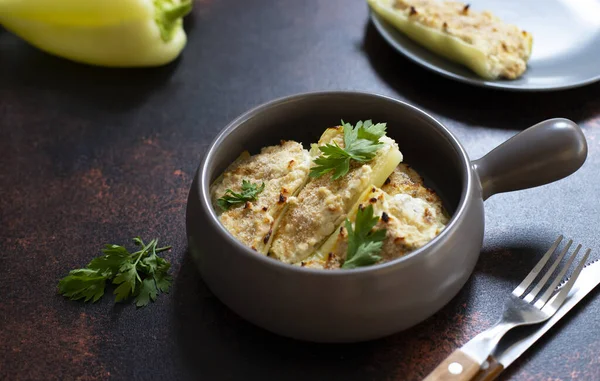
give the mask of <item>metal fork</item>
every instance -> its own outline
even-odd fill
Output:
[[[513,291],[505,303],[502,316],[494,326],[476,336],[460,349],[482,365],[503,336],[512,329],[519,326],[542,323],[552,317],[564,301],[588,259],[590,249],[588,249],[567,283],[548,303],[548,301],[572,264],[582,245],[578,245],[574,252],[570,256],[566,264],[556,276],[550,279],[574,241],[569,241],[558,257],[537,283],[533,283],[540,273],[564,237],[561,235],[521,283]],[[552,281],[542,296],[533,302],[549,280]],[[525,293],[532,284],[534,286],[529,293]]]

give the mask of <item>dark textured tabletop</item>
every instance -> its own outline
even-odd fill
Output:
[[[420,68],[390,48],[368,21],[367,5],[359,0],[270,1],[196,0],[194,14],[185,21],[190,41],[179,60],[161,69],[113,70],[89,67],[43,54],[0,28],[0,379],[7,380],[266,380],[419,380],[431,371],[445,356],[496,320],[502,308],[501,301],[519,282],[560,233],[599,251],[600,190],[600,88],[598,84],[570,91],[525,94],[493,91],[459,84]],[[414,328],[377,341],[345,345],[320,345],[293,341],[270,334],[240,319],[210,294],[188,254],[184,222],[187,193],[204,148],[229,121],[252,106],[300,91],[348,89],[381,93],[410,102],[435,116],[457,135],[474,160],[519,131],[548,117],[567,117],[579,123],[588,139],[589,155],[582,169],[566,179],[538,188],[494,196],[486,202],[486,232],[479,262],[467,285],[444,309]],[[165,256],[171,261],[175,287],[147,308],[137,309],[130,303],[116,305],[110,294],[94,305],[72,302],[56,294],[57,281],[71,269],[85,265],[105,243],[127,244],[137,235],[174,246]],[[594,292],[501,376],[505,380],[600,380],[600,298]]]

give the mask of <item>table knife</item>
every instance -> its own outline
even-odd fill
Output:
[[[510,365],[522,354],[528,349],[551,328],[579,302],[595,288],[600,282],[600,261],[596,261],[586,265],[580,274],[563,305],[557,311],[554,316],[544,323],[538,326],[530,327],[518,331],[511,335],[507,335],[488,359],[482,366],[482,369],[471,379],[474,381],[490,381],[496,379],[500,373]]]

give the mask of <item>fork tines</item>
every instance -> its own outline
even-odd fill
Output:
[[[561,262],[574,241],[570,240],[553,263],[543,274],[542,278],[536,283],[529,293],[526,294],[527,289],[532,285],[535,279],[539,276],[547,262],[554,253],[563,238],[561,234],[551,247],[521,283],[513,290],[512,294],[517,297],[526,296],[522,299],[530,304],[546,285]],[[587,261],[591,250],[587,249],[586,253],[579,263],[566,284],[562,286],[550,303],[548,301],[555,291],[560,282],[564,279],[567,271],[571,266],[581,248],[580,243],[569,257],[565,266],[563,266],[558,275],[553,278],[551,283],[543,294],[533,305],[539,309],[549,313],[555,312],[560,306],[565,299]]]

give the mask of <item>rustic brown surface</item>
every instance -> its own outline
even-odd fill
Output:
[[[387,46],[368,21],[366,4],[359,0],[211,2],[197,1],[193,16],[187,21],[189,44],[180,60],[164,68],[143,70],[109,70],[78,65],[43,54],[0,28],[0,380],[200,379],[207,380],[254,379],[419,380],[467,339],[494,322],[501,309],[501,299],[519,282],[557,235],[563,233],[598,251],[600,106],[600,85],[550,94],[518,94],[489,91],[455,83],[416,66]],[[563,181],[531,190],[496,196],[486,202],[486,237],[477,269],[460,294],[436,315],[410,330],[378,341],[353,345],[315,345],[284,339],[262,331],[235,316],[207,291],[186,251],[184,216],[187,192],[204,147],[228,121],[251,106],[291,93],[331,89],[354,89],[381,93],[411,102],[441,119],[461,140],[474,159],[529,125],[549,117],[568,117],[581,124],[589,142],[589,158],[579,172]],[[93,306],[68,301],[56,294],[56,282],[71,269],[86,264],[103,243],[127,243],[133,236],[154,237],[174,247],[166,256],[173,262],[174,289],[148,308],[137,310],[131,305],[115,305],[109,295]],[[600,380],[600,303],[596,292],[502,375],[504,380]]]

